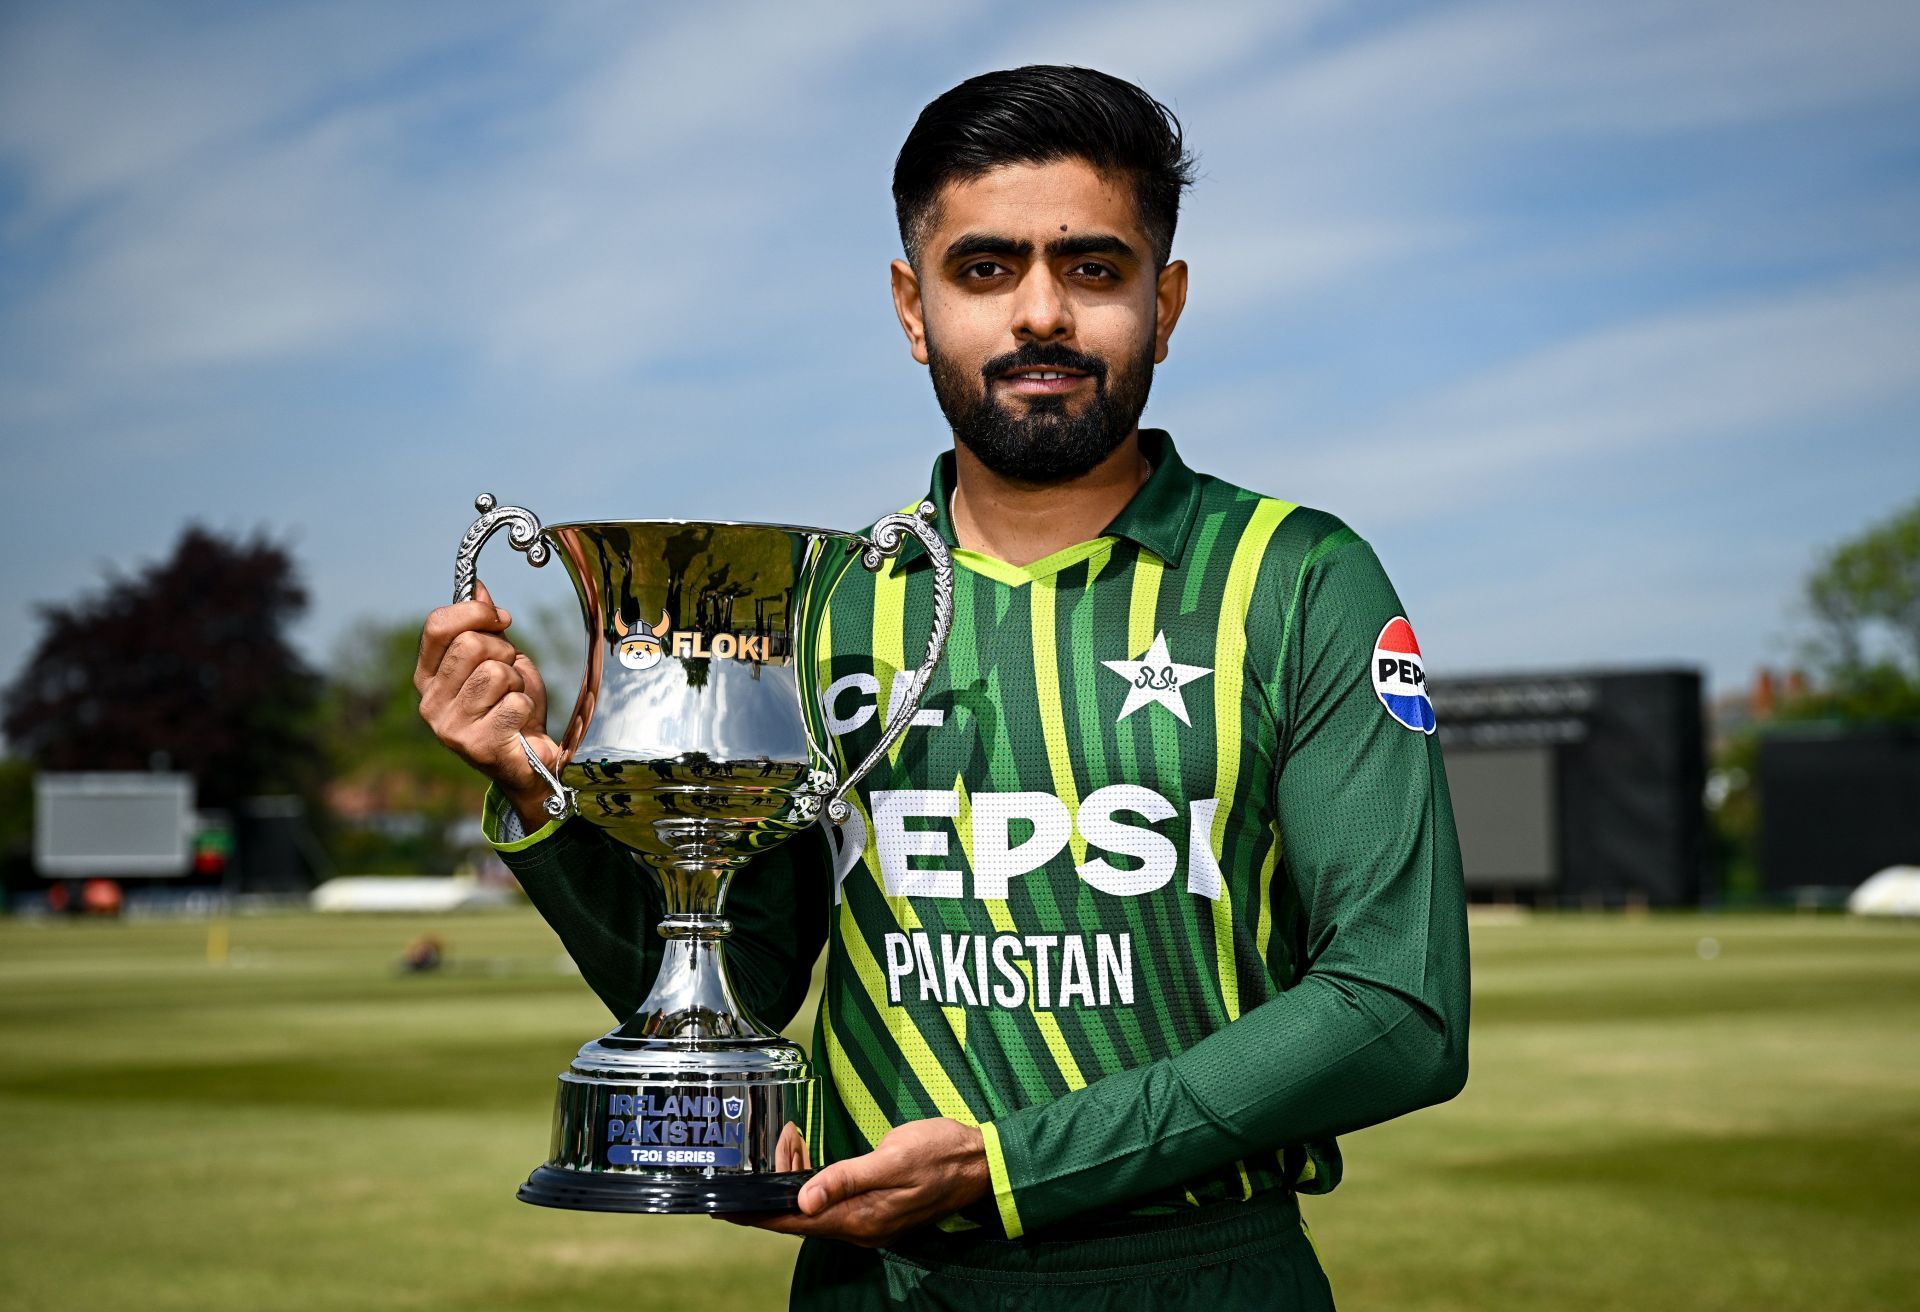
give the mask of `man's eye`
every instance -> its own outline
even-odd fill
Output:
[[[1115,276],[1112,269],[1105,265],[1095,262],[1088,262],[1077,265],[1073,271],[1075,275],[1088,280],[1103,280],[1110,279]]]
[[[991,278],[1005,271],[1003,266],[993,261],[979,261],[965,267],[962,271],[962,276],[968,278]]]

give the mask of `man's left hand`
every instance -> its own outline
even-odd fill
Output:
[[[882,1246],[904,1232],[940,1220],[984,1196],[990,1190],[990,1178],[980,1129],[949,1119],[937,1118],[906,1123],[888,1132],[870,1153],[829,1164],[801,1188],[798,1213],[730,1214],[721,1219],[789,1234],[830,1238],[866,1247]]]

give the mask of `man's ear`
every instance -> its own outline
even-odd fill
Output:
[[[904,260],[894,260],[890,267],[891,292],[898,319],[909,342],[911,354],[918,363],[925,365],[929,362],[920,280],[911,264]]]
[[[1168,354],[1170,339],[1183,310],[1188,290],[1188,269],[1184,261],[1176,260],[1168,263],[1157,276],[1154,357],[1155,364],[1164,362]]]

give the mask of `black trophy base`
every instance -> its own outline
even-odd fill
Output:
[[[666,1214],[796,1211],[800,1187],[813,1175],[812,1171],[672,1179],[611,1172],[586,1172],[541,1165],[516,1193],[519,1201],[553,1208],[607,1212]]]

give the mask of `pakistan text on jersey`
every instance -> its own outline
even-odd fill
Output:
[[[950,1006],[1047,1009],[1133,1005],[1134,997],[1132,934],[931,934],[919,930],[882,935],[889,1002],[897,1004],[909,998]]]

